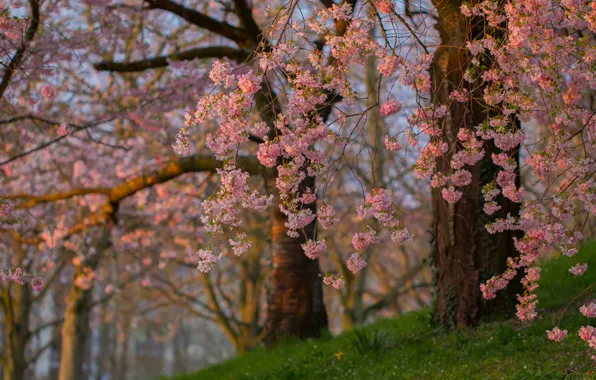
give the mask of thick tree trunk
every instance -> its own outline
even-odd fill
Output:
[[[452,205],[443,200],[440,189],[432,189],[433,218],[433,249],[432,262],[437,289],[434,302],[434,319],[448,328],[459,328],[476,324],[481,319],[492,318],[513,310],[513,296],[505,291],[496,300],[488,302],[482,301],[479,286],[482,281],[506,269],[506,257],[516,256],[511,232],[490,236],[483,225],[495,218],[505,216],[508,212],[515,216],[519,210],[517,205],[500,197],[502,209],[490,218],[483,214],[482,186],[496,178],[499,168],[493,164],[488,150],[484,159],[473,168],[466,168],[472,172],[472,184],[460,190],[464,193],[458,203]],[[449,104],[449,94],[465,84],[463,76],[470,63],[465,42],[472,34],[472,40],[481,36],[481,30],[470,29],[469,20],[460,13],[461,0],[435,1],[439,16],[437,27],[443,44],[435,52],[432,70],[432,99],[437,104]],[[481,124],[489,116],[478,99],[482,99],[482,88],[476,90],[473,95],[474,101],[465,104],[452,102],[445,120],[444,131],[449,147],[449,153],[437,161],[439,171],[448,169],[451,156],[460,149],[456,137],[460,128],[472,128]]]
[[[272,271],[269,278],[268,308],[265,329],[265,343],[270,346],[281,338],[286,337],[297,337],[302,338],[317,337],[328,324],[326,310],[323,301],[322,276],[318,260],[311,260],[305,255],[301,246],[306,240],[303,234],[298,238],[292,238],[287,235],[286,218],[280,211],[278,207],[274,207],[272,218]],[[304,229],[308,237],[312,237],[316,223],[312,223]],[[304,187],[314,188],[314,178],[309,177],[303,182]],[[315,211],[314,204],[311,204],[312,210]]]

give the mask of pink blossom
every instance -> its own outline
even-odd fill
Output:
[[[43,290],[44,285],[44,281],[40,277],[36,277],[31,280],[31,284],[32,288],[36,291],[40,291]]]
[[[457,170],[449,177],[449,181],[450,181],[452,185],[460,187],[462,186],[466,186],[470,184],[472,180],[472,173],[467,170]]]
[[[377,244],[380,240],[375,231],[370,227],[368,227],[368,231],[360,233],[355,233],[352,238],[352,244],[356,250],[360,251],[366,249],[372,245]]]
[[[355,274],[359,272],[364,268],[368,265],[367,264],[366,261],[362,260],[361,256],[357,253],[353,253],[350,257],[347,262],[347,266],[349,270]]]
[[[337,218],[336,213],[332,205],[322,205],[317,211],[317,219],[319,223],[323,229],[328,229],[334,227],[339,222],[339,218]]]
[[[257,154],[257,158],[261,164],[267,167],[274,167],[277,162],[277,158],[282,154],[281,148],[279,144],[271,143],[265,143],[259,145],[259,150]]]
[[[596,316],[596,303],[591,303],[588,305],[583,305],[579,310],[583,315],[589,318],[595,318]]]
[[[382,58],[380,62],[377,66],[377,68],[382,75],[389,76],[393,75],[396,72],[400,65],[404,63],[403,58],[393,55],[387,55]],[[399,111],[395,111],[394,113]]]
[[[576,276],[580,276],[584,274],[586,271],[588,267],[588,264],[583,264],[579,263],[569,269],[569,273],[570,272]]]
[[[308,191],[303,194],[301,198],[302,203],[305,204],[309,204],[313,203],[316,199],[316,194],[312,193],[310,189],[308,189]]]
[[[332,287],[338,290],[340,290],[344,288],[345,286],[345,282],[343,278],[339,278],[332,282]]]
[[[391,240],[396,243],[400,245],[413,240],[413,235],[405,228],[395,231],[391,234]]]
[[[551,331],[547,330],[546,332],[549,340],[555,341],[556,342],[560,342],[567,336],[568,332],[567,330],[560,330],[556,325]]]
[[[579,334],[580,338],[584,341],[589,342],[593,339],[595,335],[595,331],[594,327],[587,325],[589,326],[582,326],[579,330]]]
[[[53,87],[47,84],[43,84],[40,91],[42,96],[43,97],[49,100],[53,100],[55,97],[55,93]]]
[[[68,132],[68,127],[66,123],[61,123],[57,129],[56,132],[57,132],[59,136],[65,136],[67,135],[69,131]]]
[[[537,314],[535,310],[536,304],[537,302],[535,294],[531,294],[527,296],[523,296],[517,295],[519,303],[516,305],[517,311],[516,316],[522,321],[528,321],[532,320],[536,318]]]
[[[188,135],[187,128],[181,128],[178,132],[175,144],[172,146],[176,154],[183,156],[188,154],[192,151],[188,139]]]
[[[222,85],[220,84],[225,83],[226,87],[230,86],[234,78],[234,77],[231,73],[231,68],[230,63],[217,60],[213,64],[211,70],[209,74],[210,79],[217,85]]]
[[[381,1],[377,1],[376,6],[378,10],[382,13],[387,14],[392,14],[395,6],[392,0],[379,0]]]
[[[381,115],[385,116],[389,116],[394,114],[398,112],[402,109],[403,104],[395,99],[391,99],[391,100],[384,102],[380,107],[380,111]]]
[[[326,245],[325,240],[315,241],[309,239],[306,243],[301,245],[307,257],[313,260],[318,259],[322,253],[324,253],[327,249]]]
[[[452,204],[457,202],[461,197],[462,196],[462,192],[455,190],[454,186],[450,186],[449,188],[443,188],[442,191],[442,196],[447,202],[452,203]]]
[[[235,256],[240,256],[246,252],[251,248],[252,244],[247,238],[245,233],[240,233],[234,238],[236,239],[229,239],[229,243],[231,246]]]
[[[403,146],[396,138],[390,138],[390,137],[386,135],[384,141],[385,147],[389,150],[393,152],[399,151]]]
[[[288,213],[288,222],[286,222],[286,226],[291,230],[299,230],[305,227],[311,223],[315,218],[315,216],[310,209],[303,209],[296,213]]]
[[[200,249],[197,253],[199,259],[197,268],[200,272],[204,273],[208,273],[216,263],[220,261],[222,257],[222,254],[215,256],[211,250]]]
[[[372,190],[372,192],[366,195],[364,204],[358,208],[358,215],[364,219],[371,218],[371,217],[377,219],[384,227],[395,227],[398,223],[393,208],[393,204],[386,189],[377,188]]]
[[[323,277],[323,284],[326,285],[332,285],[334,283],[334,279],[333,276],[327,275]]]
[[[486,202],[483,209],[484,211],[487,215],[491,215],[495,212],[501,209],[501,206],[496,203],[497,202]]]
[[[460,103],[464,103],[468,101],[469,94],[468,93],[467,89],[464,88],[462,91],[457,90],[457,89],[452,92],[451,93],[449,97],[450,97],[450,99],[454,100]]]
[[[442,187],[446,185],[449,179],[449,177],[445,176],[442,172],[438,172],[431,177],[431,181],[430,182],[432,187],[435,188]]]
[[[261,87],[260,83],[260,79],[251,73],[241,75],[238,81],[238,85],[242,92],[246,94],[251,95],[257,92]]]
[[[472,11],[471,13],[469,6],[465,4],[463,4],[460,6],[460,10],[463,15],[467,17],[471,17],[472,15]]]

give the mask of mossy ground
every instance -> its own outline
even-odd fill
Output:
[[[390,337],[382,342],[380,350],[360,353],[353,344],[356,334],[352,330],[335,337],[329,336],[314,340],[289,342],[273,350],[259,348],[244,355],[210,367],[193,374],[178,376],[175,380],[278,379],[497,379],[593,378],[592,371],[596,371],[590,350],[577,334],[578,327],[588,322],[578,311],[579,303],[596,296],[596,285],[569,304],[577,295],[596,283],[596,242],[592,242],[573,258],[564,257],[549,261],[543,268],[539,291],[540,318],[532,323],[522,323],[516,320],[500,321],[461,331],[447,332],[430,327],[428,310],[407,313],[395,319],[385,320],[359,329],[370,337],[374,331],[383,331]],[[561,343],[548,342],[545,331],[557,324],[560,318],[560,328],[569,330],[569,336]],[[588,272],[583,277],[574,277],[568,271],[569,267],[578,262],[589,262]]]

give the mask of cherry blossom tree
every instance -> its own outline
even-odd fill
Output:
[[[205,274],[225,262],[224,256],[244,256],[254,244],[243,230],[247,212],[271,212],[271,267],[264,340],[271,344],[283,336],[315,337],[327,324],[322,284],[351,293],[355,274],[363,283],[372,264],[373,248],[385,244],[406,248],[415,237],[407,221],[416,197],[398,198],[408,181],[394,180],[410,165],[420,182],[432,186],[432,264],[437,288],[434,315],[446,327],[466,327],[499,313],[508,313],[517,299],[517,316],[523,321],[535,319],[541,254],[552,247],[572,257],[592,231],[594,210],[595,56],[596,6],[585,0],[509,0],[412,2],[374,1],[250,3],[244,0],[217,3],[150,0],[137,3],[94,1],[73,5],[74,13],[61,11],[54,3],[27,2],[26,16],[1,18],[2,51],[9,59],[3,66],[1,89],[3,118],[9,142],[3,142],[0,165],[9,180],[2,186],[1,216],[31,223],[36,219],[46,223],[61,202],[79,201],[84,211],[68,209],[56,224],[58,233],[42,233],[46,245],[94,227],[110,229],[117,225],[120,203],[147,189],[189,173],[216,174],[221,185],[200,203],[200,243],[193,263]],[[341,265],[321,270],[319,260],[332,253],[330,235],[346,222],[358,227],[349,238],[351,247]],[[24,270],[21,259],[1,272],[3,280],[39,286],[40,261]],[[360,195],[360,205],[347,204],[342,214],[334,187],[338,185]],[[584,326],[578,334],[594,349],[596,339],[592,327]],[[595,304],[586,304],[578,311],[590,319],[596,315]],[[547,337],[558,342],[568,333],[556,326]],[[71,310],[86,296],[73,288]],[[528,180],[520,181],[521,170],[537,184],[531,193]],[[588,268],[580,263],[569,275],[582,275]],[[68,53],[51,51],[51,43],[68,47]],[[398,162],[399,170],[389,169],[385,162]],[[533,141],[539,123],[541,138]],[[63,332],[76,326],[65,322]],[[360,295],[345,304],[353,307]]]

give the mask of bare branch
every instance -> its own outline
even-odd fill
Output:
[[[101,71],[108,71],[124,73],[134,72],[138,72],[150,69],[165,67],[169,65],[169,61],[181,61],[206,58],[222,58],[226,57],[234,60],[240,62],[248,57],[248,53],[242,50],[225,46],[210,46],[212,47],[197,48],[184,51],[165,56],[160,56],[149,59],[130,62],[121,62],[105,61],[94,64],[95,69]]]
[[[8,65],[0,83],[0,97],[3,97],[3,95],[10,82],[15,70],[22,60],[28,46],[35,36],[39,27],[39,23],[40,13],[38,0],[30,0],[29,2],[31,10],[31,21],[25,35],[25,37],[21,44],[21,47],[18,49]]]
[[[244,46],[250,43],[249,37],[246,31],[233,26],[225,22],[221,22],[193,9],[187,8],[180,4],[170,0],[144,0],[148,5],[148,9],[159,9],[168,11],[182,18],[192,24],[201,28],[203,28],[234,41],[240,46]]]

